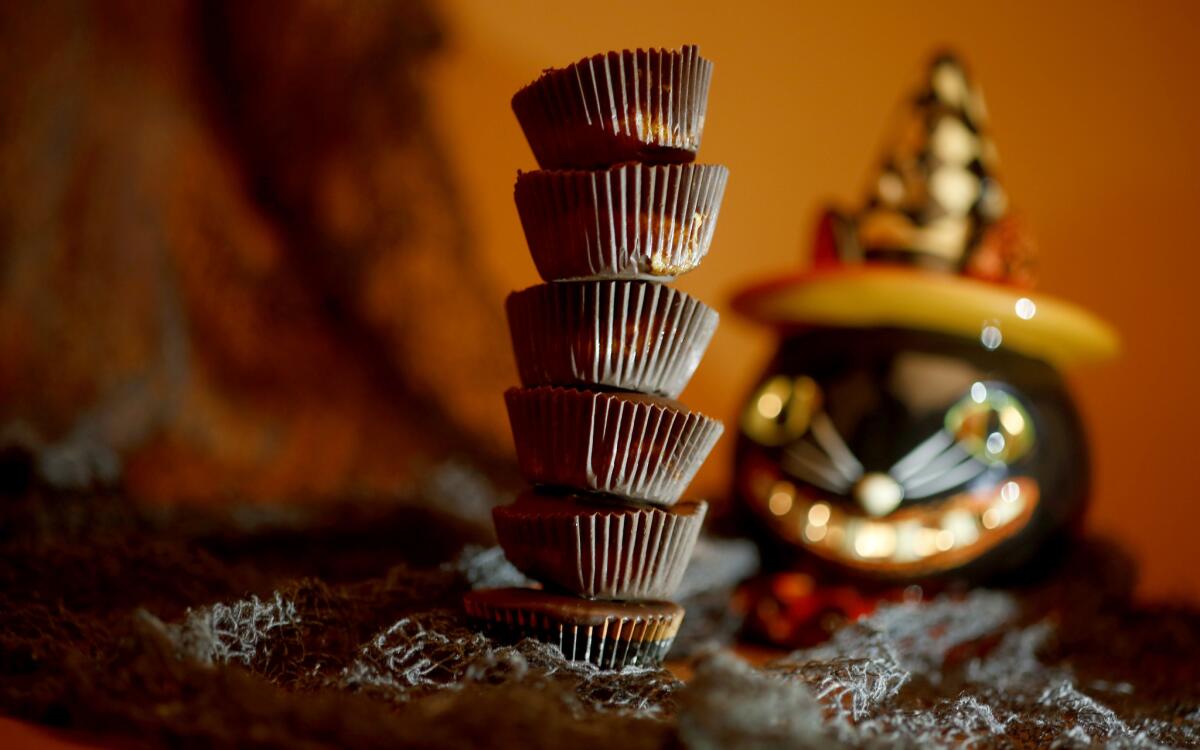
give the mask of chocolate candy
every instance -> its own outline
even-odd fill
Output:
[[[497,535],[508,559],[527,575],[578,596],[619,600],[668,599],[678,587],[698,536],[708,506],[704,501],[679,503],[667,509],[650,506],[630,506],[613,499],[576,495],[560,496],[528,491],[512,505],[495,508],[493,514]]]
[[[514,97],[513,106],[542,170],[518,175],[515,196],[530,251],[545,283],[510,295],[506,307],[522,385],[505,393],[521,473],[539,488],[494,511],[498,538],[512,563],[548,588],[477,590],[464,597],[465,612],[499,638],[533,638],[558,647],[568,659],[588,661],[603,668],[658,665],[665,658],[683,617],[683,608],[664,600],[678,587],[707,510],[705,502],[677,502],[724,429],[721,423],[673,401],[686,386],[716,328],[717,314],[705,305],[658,282],[693,269],[708,252],[728,174],[726,167],[690,164],[699,145],[711,67],[691,46],[677,51],[611,52],[545,74]]]
[[[514,196],[531,254],[541,277],[547,281],[581,278],[633,278],[668,279],[696,268],[710,248],[729,172],[721,165],[653,165],[630,163],[599,171],[538,171],[519,174]]]
[[[602,668],[619,669],[628,666],[653,666],[661,663],[675,637],[684,615],[683,608],[671,602],[626,602],[598,601],[551,594],[531,589],[507,588],[475,591],[465,595],[464,606],[469,616],[485,623],[489,631],[501,638],[512,640],[531,638],[557,646],[569,660],[588,661]]]
[[[658,49],[615,52],[592,56],[561,69],[546,70],[537,80],[520,90],[512,99],[512,107],[540,166],[544,169],[604,167],[628,161],[656,163],[691,163],[701,142],[712,63],[700,57],[696,46],[685,46],[677,50]]]
[[[692,376],[716,328],[718,313],[686,294],[660,284],[605,280],[543,284],[510,295],[506,305],[514,352],[523,385],[594,386],[609,389],[636,391],[673,398],[680,394]]]
[[[723,431],[722,423],[699,413],[690,411],[676,401],[630,393],[610,393],[551,387],[511,388],[505,395],[522,476],[534,484],[598,492],[659,505],[671,505],[679,499]]]

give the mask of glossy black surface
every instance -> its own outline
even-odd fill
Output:
[[[973,583],[1027,568],[1071,529],[1081,517],[1088,491],[1089,469],[1086,442],[1078,414],[1060,375],[1048,364],[1002,348],[989,350],[978,340],[937,333],[895,329],[838,329],[812,329],[786,338],[746,404],[738,440],[736,486],[743,506],[762,522],[757,525],[769,550],[787,549],[804,557],[803,545],[786,543],[772,528],[762,498],[747,497],[746,467],[761,459],[781,468],[781,474],[809,495],[863,514],[852,490],[818,486],[784,467],[786,452],[812,432],[786,429],[792,408],[805,408],[800,402],[786,405],[773,421],[755,412],[765,384],[780,376],[812,378],[817,396],[810,410],[825,412],[864,472],[887,474],[911,451],[949,423],[947,415],[959,403],[973,409],[972,394],[1014,405],[1028,421],[1022,442],[1006,433],[1014,454],[1005,462],[1003,453],[986,457],[986,470],[935,493],[910,492],[895,510],[925,503],[935,504],[961,492],[986,492],[1017,476],[1037,481],[1041,497],[1026,525],[1014,536],[952,568],[916,576],[892,575],[889,579],[961,578]],[[879,577],[823,559],[817,566],[866,578]],[[985,435],[997,428],[996,413],[981,417]],[[926,477],[926,488],[938,486],[939,479]],[[775,402],[769,402],[765,413],[774,411]]]

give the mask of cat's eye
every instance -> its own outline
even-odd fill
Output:
[[[1012,464],[1028,453],[1035,439],[1034,425],[1028,412],[1018,399],[997,385],[977,382],[972,385],[969,393],[946,413],[945,429],[954,436],[959,444],[977,458],[991,464],[1004,465]]]
[[[800,438],[808,429],[813,414],[818,410],[820,402],[820,388],[812,378],[805,376],[776,375],[763,382],[750,400],[742,416],[741,423],[744,434],[759,444],[766,446],[780,446]]]

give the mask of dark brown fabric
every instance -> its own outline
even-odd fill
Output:
[[[631,677],[573,668],[547,647],[529,641],[516,648],[492,643],[466,626],[459,604],[473,577],[495,574],[494,567],[447,564],[482,528],[416,505],[355,503],[312,509],[255,509],[233,514],[139,510],[122,497],[40,496],[4,505],[0,562],[0,710],[29,720],[157,745],[297,747],[455,747],[467,745],[597,746],[608,731],[639,738],[634,746],[658,746],[668,729],[638,707],[669,705],[677,681],[661,670]],[[603,722],[578,721],[605,711]]]
[[[492,548],[462,549],[467,542],[486,542],[486,514],[458,512],[468,486],[459,476],[389,502],[359,500],[318,507],[241,507],[219,512],[147,509],[114,495],[36,494],[0,504],[0,712],[100,738],[155,746],[360,747],[671,747],[683,742],[692,747],[951,747],[969,741],[980,747],[1045,746],[1189,747],[1200,739],[1200,613],[1186,608],[1134,606],[1128,597],[1134,574],[1125,557],[1109,545],[1086,543],[1053,578],[1023,591],[975,591],[919,604],[892,606],[836,632],[831,641],[755,669],[723,652],[700,657],[688,686],[661,670],[606,672],[566,663],[554,649],[534,642],[499,644],[474,631],[461,613],[460,596],[471,587],[520,584],[520,575]],[[714,633],[725,627],[719,605],[688,605],[693,626]]]
[[[124,474],[128,491],[140,499],[213,498],[273,499],[398,488],[422,465],[460,450],[495,457],[506,451],[501,389],[516,380],[504,340],[500,293],[486,284],[470,244],[461,206],[427,104],[429,61],[441,42],[440,25],[424,0],[386,0],[379,2],[53,0],[0,6],[0,421],[0,444],[18,444],[44,453],[37,470],[58,486],[83,486]]]

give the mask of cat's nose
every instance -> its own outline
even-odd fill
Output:
[[[884,516],[892,511],[899,505],[903,498],[904,492],[900,484],[887,474],[878,472],[872,472],[864,475],[854,486],[853,495],[858,504],[872,517]]]

